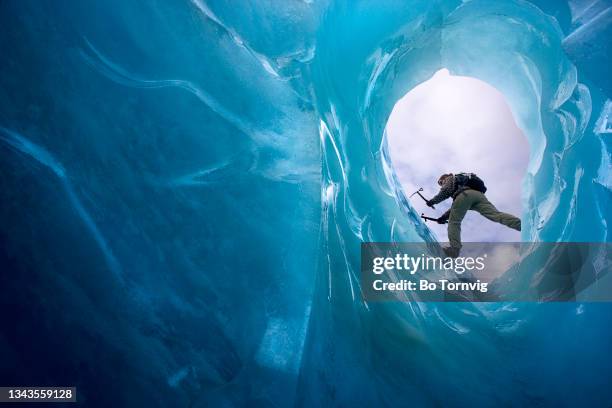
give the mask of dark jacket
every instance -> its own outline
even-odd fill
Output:
[[[461,192],[469,188],[462,183],[457,180],[458,175],[455,175],[448,177],[442,185],[439,192],[431,199],[429,201],[430,204],[433,205],[437,204],[451,197],[454,199]]]

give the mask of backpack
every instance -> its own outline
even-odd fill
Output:
[[[460,186],[464,186],[469,188],[480,192],[484,194],[487,190],[487,189],[482,179],[479,178],[476,174],[472,173],[461,173],[457,175],[456,174],[455,179],[459,187]]]

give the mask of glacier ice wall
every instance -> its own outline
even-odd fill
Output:
[[[383,127],[397,99],[441,68],[487,81],[504,93],[532,148],[525,186],[524,240],[607,242],[610,219],[610,180],[611,86],[608,72],[611,7],[608,1],[510,1],[254,2],[237,7],[221,2],[194,0],[181,2],[63,2],[6,1],[1,3],[0,148],[2,159],[2,314],[7,326],[0,337],[2,384],[76,384],[84,403],[103,406],[236,405],[444,405],[608,404],[612,309],[606,304],[486,304],[364,303],[358,284],[360,241],[433,241],[402,192],[387,158]]]

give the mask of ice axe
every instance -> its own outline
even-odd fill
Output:
[[[417,194],[427,203],[428,200],[421,194],[421,191],[425,190],[421,187],[416,191],[408,198],[410,198],[416,194]],[[429,206],[433,209],[435,209],[435,207],[433,205]]]
[[[425,216],[423,212],[421,215],[421,217],[425,222],[430,221],[434,221],[440,223],[438,218],[434,218]],[[445,221],[444,223],[446,223]]]

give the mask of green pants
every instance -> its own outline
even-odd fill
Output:
[[[496,207],[488,200],[484,194],[475,190],[469,189],[460,193],[455,199],[451,207],[450,211],[448,227],[448,236],[451,247],[457,248],[461,248],[461,223],[468,210],[472,210],[476,211],[489,220],[499,223],[519,231],[521,230],[521,220],[510,214],[498,211]]]

